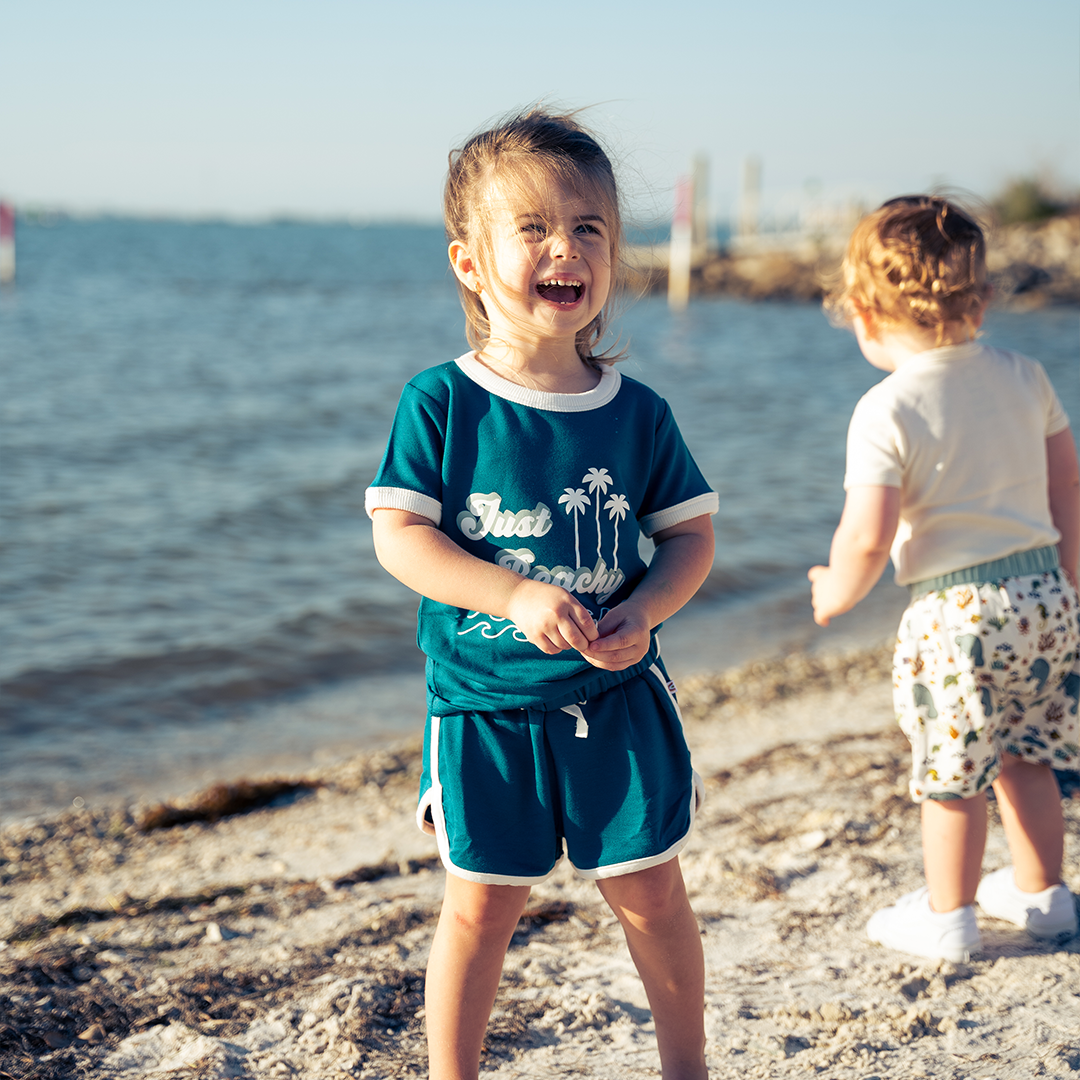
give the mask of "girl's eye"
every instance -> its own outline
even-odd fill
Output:
[[[528,239],[532,240],[541,239],[546,235],[547,229],[542,223],[534,222],[521,225],[521,231]]]
[[[589,223],[582,223],[577,226],[577,231],[598,235],[602,235],[601,230],[594,225]]]

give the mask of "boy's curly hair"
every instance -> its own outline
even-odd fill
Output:
[[[955,203],[938,195],[914,195],[891,199],[857,223],[848,244],[838,286],[826,296],[825,307],[834,323],[847,326],[860,310],[887,325],[902,326],[906,323],[935,331],[938,345],[944,340],[947,324],[963,323],[973,332],[991,290],[987,277],[985,236],[974,217]]]
[[[617,184],[610,159],[594,137],[578,122],[574,114],[557,114],[538,107],[505,117],[494,126],[471,137],[462,148],[451,152],[443,202],[447,241],[459,240],[472,248],[489,267],[493,263],[488,223],[494,184],[498,185],[498,197],[514,203],[531,201],[553,181],[585,198],[594,199],[601,207],[612,238],[611,264],[613,277],[612,294],[621,283],[617,272],[622,236],[622,222]],[[490,325],[482,298],[458,282],[459,294],[466,317],[466,332],[469,343],[479,352],[490,337]],[[593,365],[618,359],[619,355],[593,354],[607,330],[611,299],[599,314],[576,335],[577,351],[582,360]]]

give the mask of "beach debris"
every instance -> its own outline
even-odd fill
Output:
[[[806,1049],[812,1044],[807,1040],[797,1036],[773,1034],[754,1037],[747,1044],[747,1049],[757,1051],[771,1058],[788,1058],[802,1050]]]
[[[799,848],[805,851],[809,851],[816,850],[824,846],[829,841],[829,836],[824,830],[818,829],[803,834],[797,838]]]
[[[405,876],[418,873],[424,870],[435,870],[441,865],[437,855],[424,859],[412,859],[361,866],[333,880],[332,884],[334,888],[343,888],[358,884],[371,882],[394,876]]]
[[[201,1080],[224,1080],[245,1075],[244,1060],[248,1053],[244,1047],[200,1033],[181,1024],[171,1024],[128,1037],[102,1062],[109,1075],[122,1080],[137,1080],[150,1074],[198,1076]]]
[[[197,822],[214,822],[224,817],[244,813],[270,805],[283,797],[322,787],[322,780],[298,780],[270,779],[258,781],[241,780],[231,783],[218,783],[195,794],[179,804],[161,803],[147,810],[138,822],[138,828],[143,832]]]
[[[547,925],[551,923],[565,921],[575,914],[577,906],[571,902],[563,901],[547,901],[531,905],[525,909],[520,918],[516,933],[527,933],[535,928]]]
[[[818,1010],[822,1022],[833,1025],[837,1025],[852,1019],[853,1014],[849,1006],[842,1002],[824,1002]]]
[[[382,911],[354,936],[355,943],[366,947],[383,945],[397,941],[405,933],[411,930],[434,922],[434,913],[426,908],[410,906],[401,906],[389,911]]]
[[[94,1047],[106,1043],[109,1031],[128,1031],[139,1015],[139,1008],[124,1000],[130,990],[97,979],[93,951],[85,946],[47,945],[36,949],[30,957],[6,957],[0,972],[0,1075],[38,1080],[65,1080],[81,1074],[76,1062]]]
[[[602,991],[563,987],[547,1003],[539,1022],[541,1027],[549,1028],[559,1035],[588,1028],[606,1028],[617,1020],[625,1011]]]

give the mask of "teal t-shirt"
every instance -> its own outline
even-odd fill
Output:
[[[638,531],[648,535],[718,509],[718,496],[709,488],[686,447],[666,402],[642,384],[606,366],[597,387],[583,394],[554,394],[531,390],[497,376],[469,355],[420,373],[403,389],[383,462],[366,496],[367,513],[379,508],[403,509],[426,516],[467,552],[527,576],[566,587],[598,620],[630,594],[647,569],[638,551]],[[515,708],[556,708],[582,700],[636,674],[656,659],[656,641],[640,664],[621,672],[599,671],[573,649],[551,656],[540,651],[508,620],[423,599],[418,612],[418,644],[427,657],[428,706],[434,713]]]

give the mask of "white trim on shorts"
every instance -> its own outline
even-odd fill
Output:
[[[430,810],[441,861],[446,871],[466,880],[485,885],[535,885],[544,881],[553,873],[558,861],[545,873],[539,876],[521,877],[471,871],[454,864],[450,857],[450,847],[442,805],[442,787],[439,770],[439,730],[441,717],[432,714],[430,718],[431,738],[429,749],[429,769],[431,785],[419,801],[416,812],[417,825],[422,831],[429,832],[424,826],[426,814]]]
[[[620,876],[641,871],[664,863],[676,857],[687,844],[694,827],[696,813],[704,798],[704,783],[699,773],[691,766],[692,777],[689,812],[689,823],[686,833],[665,851],[651,857],[587,869],[581,869],[571,862],[577,875],[587,880],[598,880]],[[683,720],[672,683],[666,678],[660,668],[654,662],[647,671],[660,683],[672,704],[681,728]]]
[[[432,715],[430,719],[429,770],[431,784],[418,803],[416,817],[418,828],[430,834],[430,829],[425,829],[425,817],[430,808],[441,861],[448,873],[477,884],[531,886],[539,884],[551,876],[565,852],[565,848],[548,872],[535,876],[519,876],[477,872],[455,865],[450,858],[450,847],[442,805],[442,787],[439,769],[439,729],[441,717]],[[598,880],[622,876],[658,866],[676,857],[688,842],[694,827],[697,811],[704,799],[704,785],[702,777],[691,764],[691,788],[689,798],[689,823],[685,834],[663,852],[646,858],[584,869],[570,863],[578,876],[586,880]],[[661,685],[673,707],[680,727],[684,722],[672,684],[655,663],[647,670]]]

